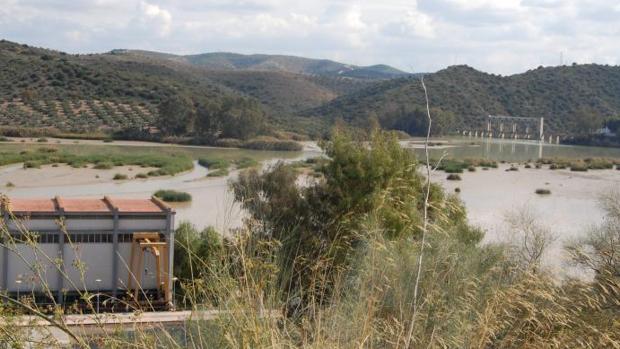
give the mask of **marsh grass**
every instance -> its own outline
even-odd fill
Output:
[[[466,159],[462,160],[450,159],[443,159],[439,161],[431,159],[431,163],[438,164],[435,169],[449,173],[462,173],[466,170],[470,172],[474,172],[478,167],[485,169],[494,168],[498,168],[498,163],[495,161],[484,159]]]
[[[23,163],[25,168],[39,168],[43,165],[63,163],[75,168],[81,168],[85,167],[89,164],[94,164],[95,167],[107,168],[130,165],[145,167],[154,167],[158,170],[151,171],[150,175],[156,176],[173,175],[193,169],[193,164],[191,158],[183,155],[156,154],[150,153],[114,153],[102,152],[87,154],[80,154],[62,149],[42,147],[34,150],[10,151],[4,151],[0,152],[0,166],[5,165],[19,163]]]
[[[188,202],[192,200],[192,196],[189,193],[172,190],[157,190],[153,195],[161,199],[166,202]]]

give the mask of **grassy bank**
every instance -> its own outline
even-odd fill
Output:
[[[43,165],[56,164],[66,164],[75,168],[79,168],[91,165],[99,169],[110,169],[116,166],[123,166],[130,165],[144,167],[154,167],[158,169],[147,172],[149,176],[173,175],[193,169],[193,164],[191,158],[184,156],[174,156],[163,154],[134,153],[128,154],[106,152],[103,148],[99,153],[81,154],[65,149],[46,147],[40,147],[32,150],[10,151],[0,151],[0,166],[19,163],[23,163],[25,168],[38,168]]]
[[[243,157],[239,159],[229,160],[218,158],[209,158],[203,157],[198,160],[198,163],[202,166],[208,168],[209,172],[208,172],[207,176],[212,177],[219,177],[228,175],[230,167],[234,167],[237,169],[244,169],[257,166],[259,162],[254,159],[249,157]]]
[[[605,158],[594,158],[574,159],[552,158],[543,158],[538,160],[537,159],[537,164],[548,165],[550,169],[554,170],[561,169],[569,169],[572,171],[581,172],[591,170],[613,169],[616,166],[620,165],[620,160]]]
[[[474,172],[476,168],[497,168],[498,164],[496,161],[484,159],[466,159],[462,160],[450,159],[442,159],[436,169],[443,171],[447,173],[462,173],[465,171]],[[432,159],[430,164],[437,164],[439,160]]]

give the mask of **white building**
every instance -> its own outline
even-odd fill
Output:
[[[157,308],[168,308],[172,301],[172,282],[174,230],[174,211],[159,199],[114,199],[107,197],[100,199],[73,199],[56,197],[52,199],[6,199],[2,206],[3,223],[2,236],[3,247],[0,252],[0,289],[15,297],[26,295],[34,296],[39,304],[52,303],[68,305],[79,304],[81,295],[85,290],[103,295],[98,302],[104,303],[107,310],[122,310],[121,299],[133,301],[139,299],[134,304],[151,304]]]

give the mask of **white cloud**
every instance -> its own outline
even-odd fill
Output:
[[[352,64],[369,64],[384,63],[407,69],[412,65],[419,71],[433,71],[452,64],[468,64],[480,69],[497,73],[512,73],[519,72],[541,65],[557,64],[562,51],[566,62],[616,62],[620,52],[617,41],[620,36],[620,6],[617,0],[386,0],[380,1],[332,0],[294,1],[281,0],[0,0],[0,32],[5,39],[72,52],[106,51],[113,48],[142,48],[183,54],[216,51],[280,53],[341,60]]]
[[[172,16],[169,11],[162,9],[160,6],[148,3],[149,2],[142,1],[140,4],[140,9],[142,13],[141,21],[149,25],[154,25],[160,36],[165,36],[169,35],[171,31],[172,21]]]

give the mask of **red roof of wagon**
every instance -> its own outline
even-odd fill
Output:
[[[172,211],[170,207],[160,200],[154,197],[147,199],[113,199],[107,196],[103,198],[65,198],[57,197],[50,199],[41,199],[7,198],[2,205],[2,209],[15,213],[25,213],[29,214],[34,213],[56,214],[67,213],[107,213],[111,214],[116,210],[120,213],[162,213]]]

